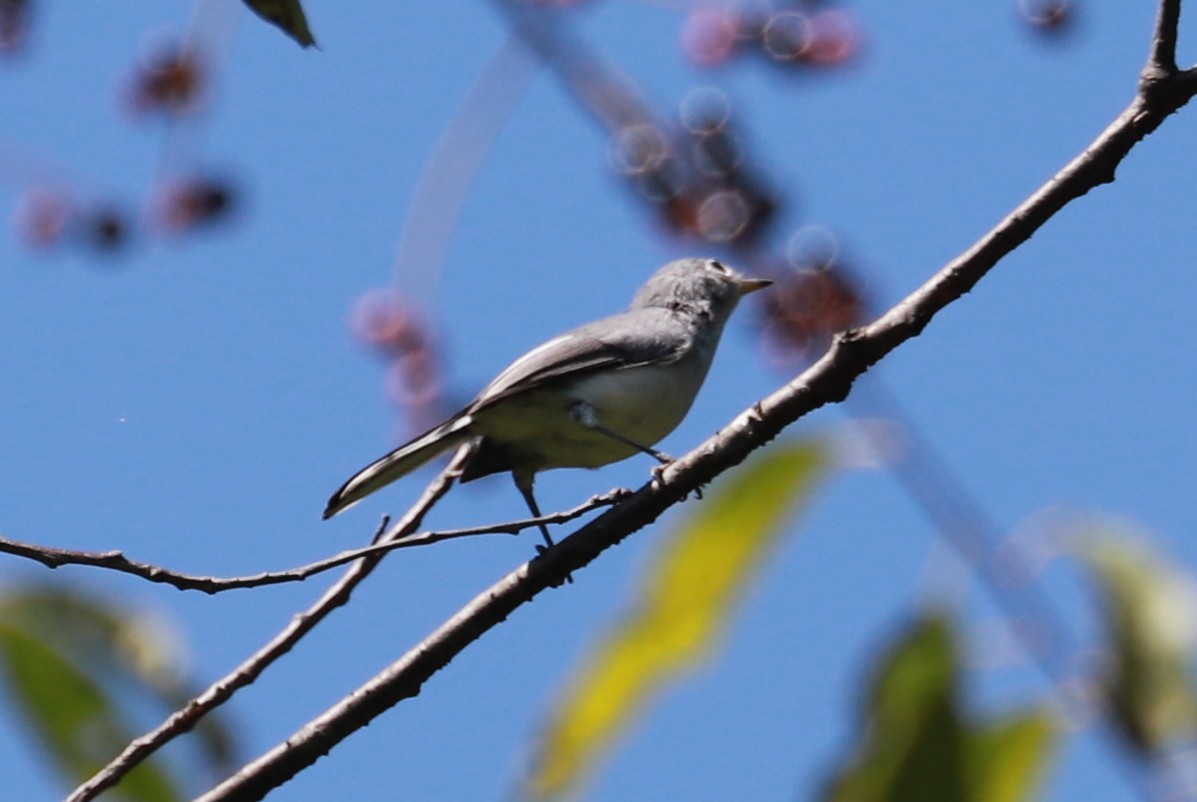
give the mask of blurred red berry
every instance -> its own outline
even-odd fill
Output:
[[[740,38],[739,24],[741,18],[730,8],[695,8],[685,20],[681,35],[681,44],[683,52],[693,63],[703,66],[713,66],[725,63],[736,54]]]
[[[1064,33],[1072,28],[1076,16],[1074,4],[1069,0],[1020,0],[1019,7],[1021,18],[1039,32],[1048,35],[1056,36]]]
[[[865,321],[866,305],[859,287],[845,269],[823,267],[788,270],[776,276],[776,282],[769,292],[760,294],[764,348],[774,362],[787,365],[804,360],[813,353],[826,347],[835,333],[860,325]]]
[[[199,52],[188,46],[172,46],[156,52],[137,66],[129,92],[132,108],[139,113],[158,112],[165,114],[176,114],[193,111],[199,107],[208,80]]]
[[[851,14],[841,9],[825,9],[811,14],[806,18],[809,28],[809,38],[801,54],[801,60],[809,64],[820,66],[841,66],[853,60],[859,53],[861,42],[861,36],[858,24]]]
[[[32,0],[0,0],[0,53],[14,53],[22,49],[27,37],[31,13]]]
[[[674,232],[693,232],[697,230],[697,223],[699,204],[699,199],[688,193],[677,193],[663,199],[661,206],[662,214],[662,220],[666,228]]]
[[[18,201],[14,212],[13,223],[17,236],[29,247],[43,250],[57,245],[63,240],[74,221],[76,211],[73,203],[65,194],[43,188],[36,188],[26,191]]]
[[[188,230],[202,224],[214,222],[229,214],[235,195],[232,185],[224,180],[204,177],[194,177],[171,184],[161,193],[159,218],[168,229],[178,231]]]

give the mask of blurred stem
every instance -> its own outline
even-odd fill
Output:
[[[650,107],[640,99],[634,83],[622,77],[594,54],[584,41],[572,34],[568,27],[556,21],[567,10],[539,8],[517,0],[491,0],[506,17],[513,32],[565,86],[571,95],[609,134],[631,125],[646,124],[659,127]]]
[[[1013,538],[1005,538],[964,484],[918,427],[893,394],[886,389],[877,375],[857,388],[848,401],[857,417],[879,417],[895,421],[905,438],[904,451],[890,467],[892,474],[962,560],[971,567],[1004,614],[1010,629],[1028,656],[1058,688],[1069,678],[1075,643],[1066,619],[1056,608],[1036,580],[1032,561]],[[1060,695],[1067,708],[1072,706],[1067,696]]]
[[[473,181],[518,102],[523,96],[536,72],[537,63],[529,57],[517,40],[509,36],[484,69],[439,140],[417,188],[400,237],[395,267],[396,287],[408,287],[422,296],[440,296],[438,292],[417,285],[416,277],[427,277],[437,291],[455,227]],[[430,306],[435,306],[437,297],[425,297]]]

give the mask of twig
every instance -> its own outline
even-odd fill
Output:
[[[361,558],[306,611],[293,617],[288,625],[263,647],[172,715],[157,728],[133,740],[120,754],[67,797],[66,802],[86,802],[117,782],[127,773],[172,739],[193,728],[202,717],[228,700],[239,689],[251,683],[273,662],[288,651],[334,609],[346,603],[355,587],[369,575],[385,555],[380,553]],[[460,474],[468,450],[464,447],[430,484],[416,503],[402,518],[392,533],[409,532],[417,527],[424,516],[449,490]],[[386,525],[386,521],[378,532],[381,538]]]
[[[1143,74],[1144,80],[1148,82],[1162,78],[1167,78],[1176,74],[1178,70],[1176,56],[1181,0],[1161,0],[1148,62]]]
[[[170,585],[180,590],[195,590],[213,594],[230,590],[259,587],[300,581],[364,557],[400,549],[426,545],[463,537],[493,534],[513,535],[541,524],[558,524],[571,521],[595,509],[615,503],[629,491],[618,489],[605,494],[595,496],[569,510],[540,517],[450,530],[430,531],[393,537],[388,532],[371,545],[341,552],[330,557],[291,569],[231,577],[201,576],[174,571],[128,558],[121,551],[89,552],[34,545],[0,537],[0,552],[31,559],[53,569],[66,565],[78,565],[102,568],[133,575],[148,581]],[[403,527],[408,524],[405,518],[395,526]]]
[[[1161,79],[1150,93],[1141,91],[1126,110],[1082,153],[963,254],[945,266],[926,283],[871,324],[837,336],[826,354],[791,382],[736,417],[725,429],[659,473],[658,478],[554,547],[493,585],[391,666],[283,742],[202,797],[201,802],[257,800],[330,751],[340,741],[401,700],[418,694],[424,682],[477,638],[565,575],[580,570],[601,553],[652,521],[692,491],[738,463],[804,415],[845,398],[855,380],[902,343],[918,335],[938,312],[968,292],[999,260],[1022,243],[1067,203],[1114,179],[1114,170],[1134,145],[1156,129],[1165,118],[1185,104],[1197,90],[1188,73],[1177,73],[1173,79]]]

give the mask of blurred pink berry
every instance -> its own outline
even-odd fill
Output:
[[[685,21],[681,35],[681,44],[683,52],[693,63],[703,66],[715,66],[726,62],[735,55],[739,42],[739,17],[730,8],[695,8]]]
[[[29,247],[42,250],[58,245],[64,238],[72,225],[76,213],[73,202],[61,193],[43,188],[28,189],[18,201],[13,218],[14,228],[19,238]]]
[[[419,350],[427,349],[429,340],[424,325],[415,312],[391,289],[376,289],[362,296],[356,303],[351,314],[351,329],[361,342],[391,355],[408,353]]]

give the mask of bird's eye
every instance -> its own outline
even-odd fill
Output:
[[[729,271],[726,267],[717,261],[711,260],[709,264],[712,268],[721,273],[725,274]]]

